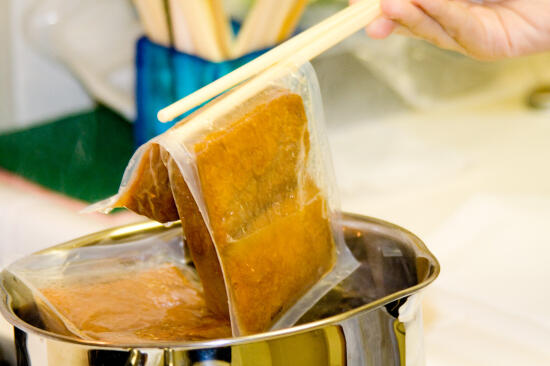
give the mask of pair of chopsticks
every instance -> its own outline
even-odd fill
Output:
[[[223,0],[133,0],[135,4],[146,33],[151,40],[165,46],[173,45],[179,51],[199,56],[212,61],[220,61],[239,57],[254,51],[271,47],[288,38],[294,30],[307,4],[307,0],[256,0],[251,10],[245,19],[236,39],[234,39],[229,20],[223,6]]]
[[[180,51],[214,61],[220,61],[230,57],[231,34],[230,26],[224,10],[222,0],[133,0],[146,33],[149,38],[156,43],[166,46],[173,46]]]
[[[250,79],[245,87],[235,89],[233,93],[216,104],[215,109],[220,111],[224,109],[228,110],[232,105],[237,105],[261,91],[270,82],[279,78],[340,42],[354,33],[362,29],[380,15],[380,0],[361,0],[351,5],[314,26],[290,39],[241,67],[222,77],[184,98],[159,111],[158,118],[161,122],[169,122],[191,109],[237,85],[246,80]]]

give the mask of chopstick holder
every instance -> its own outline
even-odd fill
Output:
[[[157,119],[157,111],[163,107],[188,95],[202,87],[248,62],[259,55],[261,51],[245,55],[241,58],[228,60],[221,62],[213,62],[188,53],[178,51],[171,47],[165,47],[152,42],[147,37],[143,37],[136,43],[136,109],[137,113],[134,132],[136,147],[144,143],[167,130],[173,124],[167,123],[160,123]]]

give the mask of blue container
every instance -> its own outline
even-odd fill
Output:
[[[265,51],[259,51],[249,54],[237,59],[220,62],[212,62],[193,55],[186,54],[154,43],[144,36],[137,41],[136,60],[136,93],[137,115],[134,131],[136,146],[139,146],[170,128],[176,122],[162,123],[157,119],[157,111],[186,96],[257,57]]]

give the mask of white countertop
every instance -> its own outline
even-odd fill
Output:
[[[426,292],[424,307],[427,362],[428,366],[481,365],[550,365],[550,313],[547,305],[550,301],[550,236],[550,113],[529,111],[518,100],[505,103],[476,110],[429,113],[406,112],[381,119],[354,123],[331,131],[331,145],[342,197],[342,209],[381,218],[398,224],[412,231],[422,238],[440,261],[442,268],[441,276]]]

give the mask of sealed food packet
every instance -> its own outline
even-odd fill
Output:
[[[186,242],[204,288],[207,305],[217,315],[230,317],[234,336],[238,336],[291,326],[328,291],[355,270],[358,264],[345,245],[341,228],[328,145],[323,130],[322,104],[316,77],[311,65],[307,64],[274,82],[244,102],[230,103],[233,91],[229,91],[206,105],[139,149],[130,162],[117,196],[100,204],[101,208],[123,206],[157,221],[164,222],[181,219]],[[246,82],[236,88],[247,88]]]
[[[188,341],[231,337],[231,328],[228,320],[211,312],[206,306],[200,282],[194,269],[186,263],[183,255],[181,238],[175,231],[124,244],[93,246],[33,255],[14,263],[7,269],[31,290],[39,315],[45,329],[59,334],[76,336],[81,339],[105,341],[121,344],[134,344],[164,341]]]

